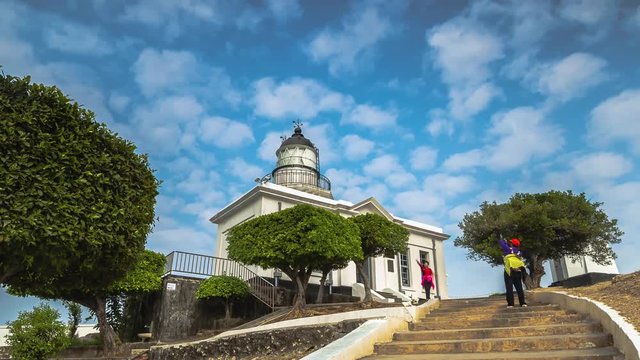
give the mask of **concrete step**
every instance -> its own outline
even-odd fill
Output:
[[[594,333],[592,334],[537,336],[518,338],[511,338],[505,337],[501,338],[481,339],[453,340],[421,341],[395,341],[388,343],[375,345],[375,353],[382,355],[397,355],[427,353],[463,353],[496,352],[533,351],[556,350],[587,349],[612,346],[612,336],[602,333]]]
[[[372,355],[359,360],[510,360],[514,359],[521,360],[593,360],[624,360],[624,358],[614,347],[601,347],[603,348],[584,349],[562,350],[531,352],[507,352],[463,353],[459,354],[443,353],[419,354],[389,355]]]
[[[507,304],[506,300],[498,301],[486,303],[468,304],[440,304],[439,309],[458,309],[462,310],[466,309],[483,308],[506,308]],[[539,303],[527,303],[528,306],[535,305],[544,305]],[[515,307],[520,307],[516,299]]]
[[[564,310],[542,310],[538,311],[518,312],[507,311],[490,313],[458,314],[454,316],[447,314],[433,313],[421,319],[422,322],[449,322],[453,319],[466,321],[481,320],[491,320],[503,318],[516,318],[537,317],[554,316],[569,315],[570,313]]]
[[[448,330],[432,330],[408,331],[398,332],[394,334],[394,341],[409,341],[432,340],[478,339],[497,338],[504,337],[506,332],[511,337],[542,336],[551,335],[580,334],[585,334],[601,332],[602,328],[600,324],[595,322],[588,323],[568,324],[542,325],[540,326],[529,326],[511,327],[507,329],[503,328],[458,329]]]
[[[576,314],[568,314],[564,315],[544,316],[537,316],[533,315],[528,317],[503,317],[494,319],[476,320],[468,320],[452,318],[447,322],[429,322],[428,317],[423,321],[410,324],[410,330],[430,330],[486,328],[493,327],[504,327],[527,326],[557,324],[580,323],[588,322],[585,316]]]
[[[448,314],[483,313],[490,313],[507,312],[505,311],[514,312],[523,312],[544,310],[548,310],[561,309],[559,305],[555,304],[548,304],[530,305],[526,307],[522,307],[518,306],[511,308],[507,308],[505,303],[499,306],[490,306],[468,307],[439,308],[431,312],[433,314],[439,313]]]

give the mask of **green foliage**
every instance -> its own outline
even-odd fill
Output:
[[[123,276],[143,248],[154,220],[154,207],[158,184],[145,156],[136,154],[133,143],[122,139],[94,120],[94,114],[69,99],[57,88],[31,83],[28,77],[23,79],[0,74],[0,220],[0,282],[11,285],[16,291],[51,298],[59,298],[70,291],[83,291],[106,288],[115,280]]]
[[[617,219],[609,219],[601,207],[602,203],[594,202],[587,199],[584,193],[576,195],[570,191],[550,191],[545,193],[533,194],[518,193],[512,196],[507,203],[501,204],[484,202],[478,211],[465,215],[459,226],[464,233],[454,241],[455,246],[467,248],[469,259],[486,261],[495,266],[503,264],[502,252],[498,244],[499,236],[521,238],[521,246],[532,277],[537,281],[544,273],[542,265],[543,260],[556,259],[565,257],[591,256],[598,264],[607,264],[616,257],[609,245],[619,243],[623,233],[617,226]]]
[[[196,298],[202,300],[217,298],[225,299],[225,300],[229,299],[240,298],[250,295],[250,288],[242,279],[231,276],[221,275],[219,276],[213,276],[201,282],[196,293]]]
[[[128,271],[123,278],[116,281],[109,287],[108,292],[112,294],[119,294],[123,293],[130,294],[134,294],[147,293],[161,290],[162,286],[162,277],[166,261],[165,255],[146,249],[136,259],[133,268]]]
[[[360,244],[358,228],[352,223],[338,214],[310,205],[302,204],[272,214],[264,215],[233,227],[227,235],[229,258],[247,264],[258,265],[264,268],[279,268],[293,280],[297,291],[294,307],[299,309],[305,305],[305,290],[310,276],[313,270],[345,266],[349,260],[361,261],[363,257]]]
[[[59,320],[59,313],[48,305],[41,304],[29,312],[21,312],[16,320],[8,323],[10,333],[7,337],[7,341],[10,348],[10,352],[13,359],[22,360],[34,360],[47,359],[49,355],[52,355],[69,346],[70,340],[67,334],[68,328],[63,322]]]
[[[346,219],[327,210],[304,204],[259,217],[233,227],[227,236],[228,246],[227,250],[230,258],[247,264],[258,265],[265,268],[278,268],[283,270],[304,268],[319,269],[330,259],[338,263],[343,261],[337,259],[354,260],[359,260],[363,258],[359,242],[358,229]]]
[[[144,250],[135,262],[134,267],[127,272],[124,277],[118,280],[111,285],[107,291],[106,302],[106,317],[108,322],[119,336],[123,340],[131,339],[135,332],[139,329],[139,325],[142,307],[148,299],[146,295],[161,290],[162,286],[162,277],[166,260],[165,255],[149,250]]]
[[[63,305],[64,304],[68,311],[68,323],[69,330],[68,334],[70,339],[74,339],[79,324],[81,319],[82,314],[82,310],[80,305],[74,302],[68,301],[63,301]]]
[[[365,257],[375,257],[383,255],[391,257],[400,252],[405,252],[407,249],[409,234],[405,228],[398,224],[392,222],[382,216],[375,214],[362,214],[349,219],[358,226],[359,230],[362,250]]]

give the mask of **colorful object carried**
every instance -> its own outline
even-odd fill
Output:
[[[512,238],[511,241],[512,245],[518,247],[520,246],[520,240],[516,238]]]
[[[511,276],[511,270],[520,271],[520,268],[524,267],[525,265],[521,258],[515,254],[509,254],[504,257],[505,270],[509,276],[510,274]]]

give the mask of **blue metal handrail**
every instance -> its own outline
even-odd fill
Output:
[[[172,275],[190,276],[201,278],[207,278],[211,276],[222,275],[232,276],[240,278],[248,284],[251,290],[252,295],[272,309],[275,307],[276,289],[274,285],[251,270],[241,263],[228,259],[199,254],[178,251],[174,251],[166,256],[165,270],[163,276]]]

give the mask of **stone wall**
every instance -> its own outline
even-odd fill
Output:
[[[163,288],[155,306],[152,329],[153,339],[165,342],[183,339],[194,336],[204,330],[224,330],[234,327],[271,312],[269,308],[252,297],[236,302],[233,308],[232,319],[224,320],[224,307],[222,303],[196,300],[195,294],[202,280],[175,276],[167,276],[163,281]]]
[[[208,341],[199,342],[187,345],[183,344],[173,347],[152,347],[150,353],[150,360],[194,360],[217,359],[277,359],[284,358],[289,359],[298,358],[317,350],[340,338],[360,326],[365,320],[353,320],[334,324],[279,329],[250,333]]]

